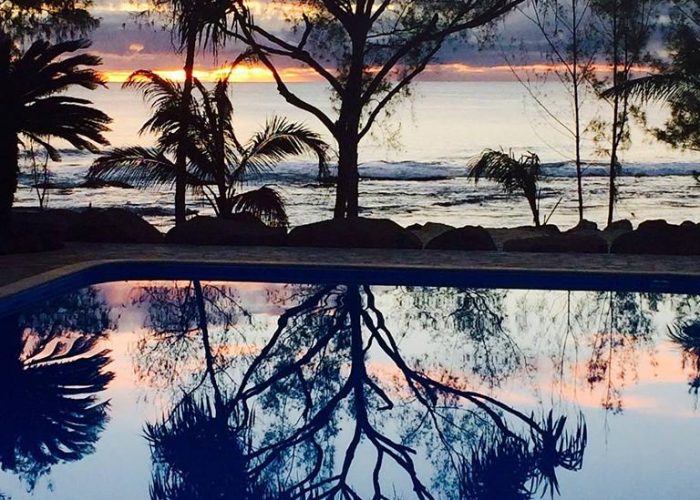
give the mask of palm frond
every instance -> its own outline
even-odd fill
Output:
[[[133,186],[141,188],[165,186],[170,187],[175,184],[176,174],[176,164],[159,149],[135,146],[126,148],[116,148],[96,159],[91,166],[88,173],[88,178],[116,182],[123,182]]]
[[[183,116],[181,105],[182,98],[182,88],[180,84],[172,80],[165,78],[150,70],[137,70],[131,74],[123,85],[123,88],[133,88],[140,91],[153,111],[151,116],[140,129],[140,133],[152,132],[159,135],[159,146],[164,147],[174,147],[181,136],[180,131],[182,126],[194,112],[194,102],[189,102],[189,116]]]
[[[606,98],[618,95],[624,95],[639,99],[644,102],[653,101],[667,101],[672,100],[680,96],[690,94],[700,95],[700,80],[696,77],[678,73],[665,74],[653,75],[628,81],[618,86],[605,91],[602,96]]]
[[[673,327],[669,328],[669,336],[672,341],[683,348],[687,352],[700,356],[700,321],[696,321],[694,322],[686,322],[677,324]]]
[[[269,187],[265,186],[261,188],[236,195],[232,199],[233,211],[237,213],[249,213],[257,217],[266,224],[272,227],[288,227],[288,220],[284,200],[277,191]]]
[[[327,169],[328,155],[328,146],[318,134],[300,124],[288,122],[285,118],[275,117],[267,121],[263,130],[255,134],[246,146],[246,153],[240,163],[237,177],[243,178],[249,175],[271,170],[277,163],[288,158],[305,154],[311,154],[318,157],[320,171]]]
[[[18,133],[34,140],[45,148],[52,159],[57,161],[61,159],[57,150],[49,145],[49,141],[53,136],[62,139],[79,149],[98,153],[99,147],[109,144],[104,133],[109,130],[110,118],[104,113],[92,107],[92,101],[58,94],[76,86],[91,90],[104,83],[103,77],[92,68],[102,63],[101,59],[95,55],[73,52],[90,47],[90,41],[83,39],[52,44],[42,40],[35,42],[23,53],[13,58],[5,56],[6,71],[8,80],[2,92],[9,92],[8,100],[12,109],[7,112],[14,122],[12,126]]]
[[[510,154],[493,150],[488,150],[470,164],[470,169],[468,173],[468,177],[473,179],[477,183],[482,179],[492,180],[502,185],[507,192],[511,193],[517,190],[519,186],[520,171],[522,167],[518,161]]]

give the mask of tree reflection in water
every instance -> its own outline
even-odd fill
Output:
[[[669,336],[672,341],[682,349],[682,365],[684,370],[688,369],[691,371],[688,382],[689,388],[689,392],[695,396],[697,406],[697,399],[700,392],[700,297],[684,297],[677,306],[677,319],[674,325],[669,328]]]
[[[594,387],[602,383],[605,388],[602,404],[605,409],[618,413],[624,410],[622,390],[629,379],[635,378],[640,349],[653,350],[655,342],[652,314],[658,311],[659,296],[655,294],[616,292],[603,292],[590,295],[594,298],[587,304],[591,308],[588,317],[595,322],[593,328],[588,330],[594,334],[591,340],[591,354],[587,364],[589,386]]]
[[[536,417],[468,387],[463,376],[441,364],[406,358],[368,286],[323,286],[298,288],[303,297],[279,316],[276,329],[249,364],[236,378],[218,365],[211,345],[205,293],[196,281],[189,288],[194,299],[179,302],[185,305],[175,316],[177,325],[196,325],[201,337],[202,383],[174,404],[174,409],[160,421],[146,428],[155,464],[151,493],[153,498],[362,498],[369,489],[373,498],[387,498],[399,484],[419,498],[491,498],[500,491],[513,493],[517,499],[558,490],[557,469],[577,470],[581,467],[587,436],[582,417],[567,431],[567,417],[555,417],[553,412]],[[421,472],[427,459],[437,471],[432,478]],[[400,470],[406,480],[394,478]],[[146,354],[154,361],[155,350]]]
[[[104,390],[114,374],[105,370],[110,361],[108,349],[95,352],[96,345],[114,325],[109,316],[109,309],[97,290],[90,288],[42,304],[30,314],[16,314],[0,320],[0,420],[0,466],[18,475],[32,490],[40,476],[48,473],[54,464],[78,460],[94,451],[94,445],[106,423],[109,401],[98,402],[98,394]]]

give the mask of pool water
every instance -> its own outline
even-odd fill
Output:
[[[0,319],[0,498],[113,499],[463,498],[472,499],[524,499],[528,498],[697,499],[697,462],[700,439],[700,296],[625,292],[583,292],[328,284],[324,285],[181,281],[143,282],[130,281],[93,286],[44,301]]]

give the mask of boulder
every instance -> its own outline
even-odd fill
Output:
[[[414,233],[421,241],[424,246],[433,239],[448,231],[455,229],[453,226],[439,223],[428,222],[427,224],[421,225],[416,224],[408,227],[407,229]]]
[[[165,237],[165,242],[176,244],[250,246],[279,246],[284,245],[286,230],[282,228],[273,228],[266,225],[256,217],[250,214],[235,214],[226,218],[199,216],[193,218],[169,231]]]
[[[563,234],[561,235],[543,236],[539,237],[511,240],[504,243],[504,251],[509,252],[555,253],[608,253],[608,244],[606,240],[599,236],[593,235]]]
[[[73,232],[79,217],[79,212],[73,210],[63,209],[48,209],[44,210],[30,209],[14,209],[12,215],[13,226],[17,228],[22,228],[23,232],[40,235],[55,241],[65,241],[69,239]]]
[[[547,234],[555,235],[556,234],[561,234],[561,231],[558,226],[557,226],[553,224],[547,224],[539,227],[538,229],[543,232]]]
[[[583,219],[585,220],[580,221],[576,226],[572,228],[567,231],[569,233],[583,231],[590,231],[588,232],[598,231],[598,225],[594,222],[590,221]]]
[[[99,179],[93,178],[89,178],[77,187],[79,188],[92,189],[97,189],[111,187],[125,189],[133,189],[133,186],[125,182],[117,181],[110,181]]]
[[[136,214],[124,209],[114,208],[101,209],[91,208],[77,214],[67,237],[69,241],[110,243],[161,243],[163,239],[162,233]]]
[[[491,236],[487,230],[480,226],[467,226],[450,230],[438,236],[426,244],[426,249],[439,250],[485,251],[495,251],[497,248]]]
[[[339,248],[384,248],[417,249],[423,248],[419,238],[410,231],[390,220],[384,219],[352,218],[354,219],[327,220],[297,227],[290,232],[287,241],[289,246],[306,247]]]
[[[636,231],[623,234],[614,240],[611,247],[611,252],[618,254],[679,255],[700,255],[700,228],[696,225],[672,225],[662,220],[642,222]]]
[[[632,223],[628,220],[619,220],[613,222],[606,227],[604,231],[608,233],[613,232],[630,232],[634,230]]]

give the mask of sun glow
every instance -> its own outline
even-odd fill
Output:
[[[232,69],[229,65],[210,69],[195,69],[194,77],[204,82],[214,82],[228,75],[232,82],[247,83],[265,83],[275,81],[272,74],[265,66],[241,65]],[[290,68],[279,71],[282,77],[286,82],[305,82],[314,81],[318,79],[313,71],[300,68]],[[127,80],[132,71],[123,70],[103,71],[104,80],[111,83],[121,83]],[[180,82],[184,81],[185,73],[183,69],[161,69],[153,71],[159,76]]]
[[[428,65],[421,76],[422,80],[460,80],[467,81],[514,80],[513,73],[531,72],[536,73],[545,73],[553,71],[562,71],[566,69],[542,64],[512,67],[507,65],[489,66],[476,66],[460,63]],[[199,68],[194,71],[194,76],[202,82],[214,82],[229,74],[231,82],[248,83],[269,83],[275,81],[272,74],[264,65],[240,65],[232,69],[227,64],[216,68]],[[309,68],[291,67],[278,70],[282,78],[286,83],[297,83],[321,81],[319,75]],[[105,79],[109,83],[121,83],[127,80],[132,71],[125,70],[109,70],[102,73]],[[163,77],[176,81],[183,82],[186,76],[183,69],[158,69],[154,72]],[[610,72],[611,68],[605,65],[597,65],[590,69],[596,72],[603,73]],[[647,67],[637,67],[632,71],[637,74],[654,72],[653,68]],[[376,68],[369,71],[376,72]]]

